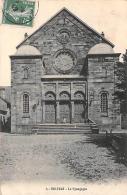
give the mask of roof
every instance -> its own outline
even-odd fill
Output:
[[[7,104],[7,107],[11,108],[9,107],[11,107],[11,103],[7,100],[3,98],[0,96],[0,100],[1,100]]]
[[[98,44],[97,44],[91,48],[88,54],[114,54],[114,52],[113,48],[109,45],[105,43],[100,43]]]
[[[42,25],[35,31],[29,36],[18,45],[17,46],[18,49],[23,43],[26,43],[24,42],[28,39],[42,28],[49,22],[52,20],[62,12],[65,12],[72,16],[73,18],[83,25],[88,29],[93,32],[104,41],[108,44],[112,46],[110,47],[114,47],[114,44],[112,43],[108,40],[102,35],[88,25],[72,13],[71,13],[68,9],[64,8],[61,10],[51,18],[45,23]]]
[[[5,115],[7,114],[7,111],[1,110],[0,109],[0,114]]]
[[[33,55],[41,55],[40,51],[35,47],[30,45],[22,45],[22,46],[18,48],[15,55],[18,56],[23,56],[26,55],[24,56],[30,55],[28,56]]]

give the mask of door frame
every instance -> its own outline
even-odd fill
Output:
[[[84,113],[82,117],[83,121],[82,123],[84,123],[85,122],[85,118],[86,114],[84,114],[88,111],[86,110],[85,109],[86,105],[85,107],[85,101],[81,100],[75,100],[74,103],[74,121],[75,119],[75,112],[76,114],[75,109],[75,105],[78,104],[82,104],[83,106],[83,111]],[[82,122],[75,122],[77,123],[81,123]]]
[[[57,119],[56,121],[57,112],[56,114],[57,110],[56,109],[56,101],[52,100],[47,100],[44,102],[45,106],[45,122],[43,123],[49,123],[47,122],[46,121],[46,104],[54,105],[55,117],[55,122],[54,120],[53,124],[56,124]]]
[[[66,124],[71,124],[72,118],[72,114],[71,101],[67,100],[60,100],[59,103],[59,107],[60,113],[59,111],[60,115],[60,120],[61,122],[60,123],[64,123],[64,122],[62,122],[61,113],[61,105],[65,105],[63,104],[68,105],[69,109],[69,122],[65,122],[65,125]]]

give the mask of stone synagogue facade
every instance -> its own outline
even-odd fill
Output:
[[[17,46],[17,51],[14,56],[10,56],[11,60],[11,91],[12,95],[11,106],[11,129],[12,133],[31,133],[32,129],[37,125],[58,125],[66,124],[67,126],[72,125],[81,125],[86,124],[90,121],[101,127],[104,125],[112,125],[114,116],[115,120],[115,124],[120,126],[120,118],[118,113],[114,115],[116,107],[118,108],[118,104],[114,104],[113,95],[115,88],[115,72],[114,74],[115,65],[119,60],[119,53],[114,53],[113,49],[114,45],[104,37],[104,33],[100,34],[76,17],[66,9],[63,9],[31,35],[25,37],[25,40]]]

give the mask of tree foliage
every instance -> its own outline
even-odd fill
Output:
[[[116,81],[115,86],[115,91],[114,96],[115,94],[115,99],[119,100],[121,104],[121,112],[123,113],[127,113],[127,49],[126,52],[123,56],[123,62],[118,62],[115,69],[115,76],[116,78],[115,81],[116,79],[115,83]]]

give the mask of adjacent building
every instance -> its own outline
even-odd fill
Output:
[[[10,114],[11,108],[10,98],[11,94],[10,91],[10,87],[0,87],[0,131],[10,131],[11,129],[10,118],[11,112]]]

